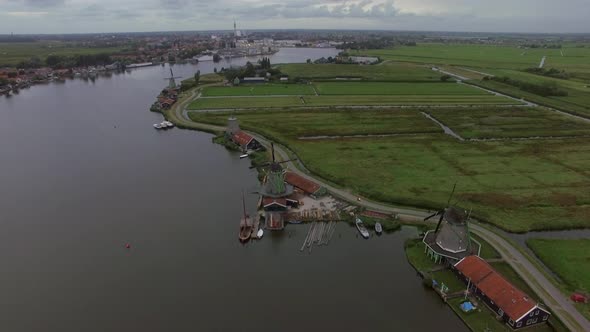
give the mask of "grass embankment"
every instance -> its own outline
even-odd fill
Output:
[[[38,57],[43,61],[50,55],[68,56],[77,55],[89,55],[106,53],[107,54],[113,54],[121,51],[124,48],[118,47],[89,47],[77,45],[76,43],[72,43],[56,41],[46,42],[34,42],[12,43],[0,43],[0,65],[15,65],[21,61],[26,60],[34,56]]]
[[[440,81],[440,74],[431,70],[428,66],[403,63],[390,62],[375,66],[364,66],[348,64],[283,64],[278,66],[282,73],[289,75],[291,81],[301,78],[306,79],[319,80],[323,79],[330,80],[334,80],[338,78],[346,78],[377,81],[408,82],[425,82]]]
[[[464,204],[472,207],[474,215],[509,231],[522,232],[533,230],[589,227],[590,192],[581,189],[590,187],[590,140],[586,138],[519,141],[461,142],[440,133],[440,128],[427,120],[416,110],[398,110],[382,111],[351,110],[346,112],[300,111],[247,112],[235,113],[244,127],[258,132],[291,148],[312,172],[332,182],[344,186],[361,195],[382,201],[427,208],[439,208],[447,201],[450,190],[457,181],[456,197]],[[300,140],[302,136],[406,133],[413,132],[417,135],[376,138]],[[189,113],[194,121],[218,124],[226,124],[228,113]],[[513,114],[499,112],[499,123],[510,123]],[[547,131],[560,126],[561,121],[546,119]],[[519,131],[507,125],[497,125],[495,131]],[[456,109],[457,116],[468,116],[472,109]]]
[[[315,93],[312,86],[301,84],[258,84],[254,85],[247,85],[224,87],[210,87],[204,88],[202,94],[205,97],[220,96],[257,96],[280,95],[314,95]]]
[[[561,239],[529,239],[526,244],[532,249],[536,256],[540,258],[544,264],[557,274],[565,283],[562,288],[567,297],[573,292],[579,292],[590,293],[590,239],[571,239],[567,240]],[[577,309],[588,319],[590,319],[590,304],[576,304]]]
[[[229,109],[270,108],[275,109],[299,107],[336,107],[359,106],[385,106],[422,105],[506,105],[515,104],[515,101],[504,97],[492,95],[388,95],[380,95],[376,96],[370,95],[323,95],[319,96],[309,96],[269,97],[219,98],[198,98],[189,105],[188,110]]]
[[[420,239],[415,239],[406,241],[405,248],[407,258],[411,265],[425,276],[424,285],[430,287],[432,279],[436,280],[439,285],[443,283],[449,288],[448,294],[466,289],[466,285],[461,281],[449,270],[445,270],[433,272],[427,272],[439,266],[428,258],[424,251],[424,245]],[[472,312],[468,313],[464,313],[459,306],[464,300],[463,296],[458,298],[450,299],[447,303],[451,308],[465,323],[472,331],[484,331],[486,327],[494,331],[512,331],[509,327],[496,319],[494,314],[481,302],[479,308]],[[508,280],[513,284],[534,298],[538,298],[530,288],[507,263],[501,262],[495,262],[490,264]],[[542,325],[531,328],[531,331],[568,331],[556,318],[551,317],[549,321],[551,325]],[[482,248],[492,248],[485,240],[482,244]],[[487,252],[492,256],[496,256]]]
[[[465,138],[504,138],[548,137],[571,136],[581,136],[590,135],[590,124],[586,122],[555,112],[537,108],[515,108],[509,109],[497,109],[492,112],[488,109],[473,109],[466,112],[458,112],[454,110],[442,109],[430,110],[429,113],[459,134]]]

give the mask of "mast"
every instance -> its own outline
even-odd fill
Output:
[[[242,190],[242,197],[243,209],[244,221],[246,222],[247,215],[246,213],[245,202],[244,193]]]

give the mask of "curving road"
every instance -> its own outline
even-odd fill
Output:
[[[470,228],[474,233],[490,243],[501,255],[504,260],[520,275],[540,298],[543,303],[553,311],[570,331],[590,331],[590,322],[577,310],[569,299],[513,245],[497,234],[473,222]],[[413,221],[420,221],[431,213],[427,211],[389,205],[365,199],[358,200],[359,196],[351,191],[331,185],[323,180],[315,177],[306,171],[302,171],[291,161],[284,164],[291,170],[303,177],[322,185],[334,196],[354,204],[385,213],[394,213],[404,220]],[[189,128],[223,132],[225,127],[193,122],[187,115],[186,107],[194,97],[198,95],[198,89],[194,89],[187,98],[186,96],[170,110],[166,112],[167,118],[174,123]],[[280,161],[289,159],[286,148],[275,143],[275,153]],[[248,132],[262,144],[269,147],[271,142],[257,133]]]

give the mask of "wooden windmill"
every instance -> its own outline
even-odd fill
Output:
[[[177,86],[175,80],[175,79],[179,78],[183,78],[179,76],[175,77],[173,73],[172,68],[170,68],[170,77],[164,79],[169,80],[169,84],[168,88],[171,89],[175,89]]]
[[[275,158],[274,143],[271,142],[272,161],[266,163],[258,166],[253,166],[250,168],[261,168],[265,169],[266,175],[266,179],[260,194],[264,196],[273,198],[284,197],[293,194],[293,187],[285,183],[285,176],[286,170],[280,165],[297,159],[291,159],[284,161],[278,162]]]

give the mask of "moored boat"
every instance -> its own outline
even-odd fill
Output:
[[[380,235],[382,232],[383,231],[382,226],[379,222],[376,222],[375,226],[375,230],[376,234]]]
[[[247,242],[250,238],[252,231],[252,224],[250,218],[250,217],[246,212],[244,194],[242,193],[243,212],[243,216],[240,221],[239,241],[243,242]]]
[[[263,229],[259,229],[257,233],[257,238],[259,239],[263,237],[264,233]]]
[[[239,156],[240,158],[241,159],[246,158],[250,155],[246,154],[243,154]]]
[[[366,239],[369,238],[370,234],[369,232],[364,225],[361,219],[357,217],[356,218],[355,224],[357,228],[357,229],[362,236],[362,237]]]

